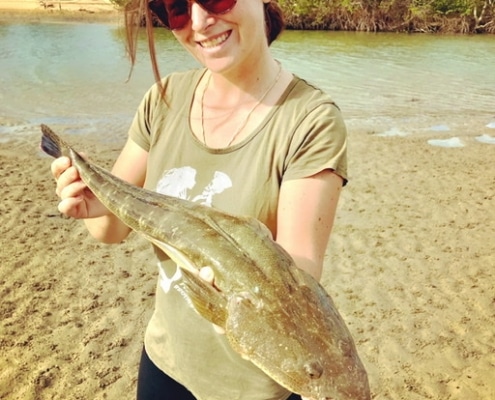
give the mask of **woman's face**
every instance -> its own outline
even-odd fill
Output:
[[[224,14],[211,14],[195,2],[191,2],[190,9],[191,20],[184,28],[173,32],[178,41],[203,65],[214,72],[225,73],[236,68],[240,73],[245,68],[249,68],[260,59],[263,53],[268,51],[268,45],[265,32],[264,11],[263,3],[268,0],[238,0],[235,6],[228,12]]]

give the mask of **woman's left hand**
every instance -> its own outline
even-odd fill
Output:
[[[214,272],[212,268],[208,266],[204,266],[206,267],[202,267],[199,271],[199,277],[206,282],[214,287],[214,281],[215,277]],[[221,327],[217,325],[213,324],[213,326],[215,330],[218,334],[225,334],[225,330]]]

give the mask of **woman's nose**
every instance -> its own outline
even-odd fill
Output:
[[[192,30],[199,31],[211,24],[213,16],[209,12],[203,8],[196,2],[192,0],[190,7],[190,13],[192,25]]]

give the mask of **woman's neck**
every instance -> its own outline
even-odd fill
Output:
[[[208,81],[205,99],[208,106],[225,109],[239,107],[246,103],[258,101],[272,84],[275,80],[281,68],[280,64],[275,59],[271,58],[265,62],[258,62],[224,73],[218,73],[211,71],[207,71],[205,77]]]
[[[284,70],[279,62],[271,58],[270,62],[255,70],[244,71],[244,75],[240,70],[237,74],[223,74],[207,71],[197,86],[191,116],[191,126],[195,135],[205,146],[213,148],[224,148],[240,142],[250,135],[261,123],[276,103],[292,78],[292,74]]]

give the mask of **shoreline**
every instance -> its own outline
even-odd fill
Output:
[[[50,22],[54,21],[67,22],[75,21],[88,22],[118,22],[121,17],[120,11],[114,4],[107,1],[81,1],[77,0],[67,1],[45,1],[47,2],[28,0],[0,0],[0,22],[10,22],[14,21],[31,22]]]
[[[404,22],[403,17],[395,16],[396,24],[388,27],[386,20],[374,20],[373,15],[362,15],[355,17],[351,15],[343,16],[338,14],[325,16],[326,23],[317,22],[307,16],[292,15],[291,10],[284,10],[286,14],[286,30],[312,30],[381,33],[391,32],[413,34],[462,34],[466,35],[477,34],[495,34],[494,21],[486,21],[482,22],[475,20],[471,17],[461,16],[452,18],[442,15],[432,16],[423,20],[414,18]],[[16,21],[41,22],[62,21],[69,22],[74,21],[97,22],[105,21],[116,22],[121,11],[117,5],[108,0],[0,0],[0,22]]]

